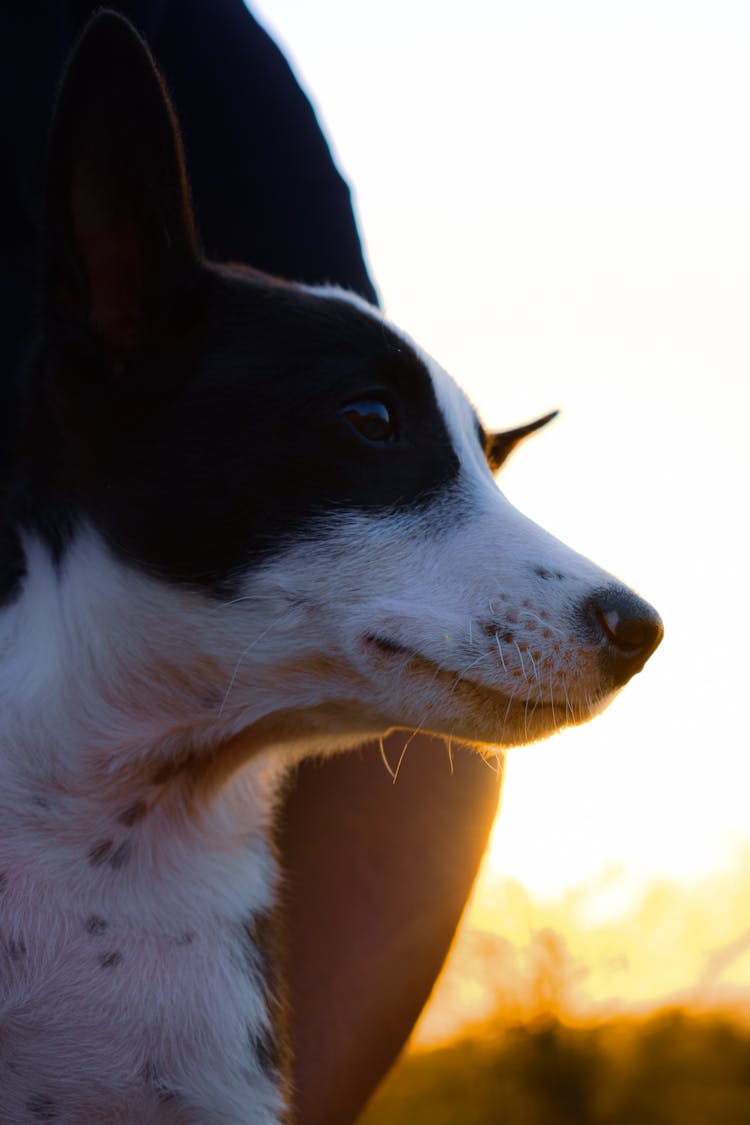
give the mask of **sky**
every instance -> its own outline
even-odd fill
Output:
[[[595,723],[508,754],[502,808],[469,919],[474,926],[523,931],[533,909],[581,947],[585,934],[629,924],[645,936],[651,930],[654,887],[669,888],[662,910],[677,911],[692,934],[703,905],[715,915],[711,932],[700,933],[674,990],[699,977],[713,956],[750,926],[738,889],[750,845],[750,741],[744,724],[750,626],[746,575],[750,394],[750,66],[750,6],[725,0],[632,0],[627,5],[591,0],[465,0],[460,6],[433,0],[382,0],[377,6],[345,0],[265,0],[251,6],[286,48],[334,144],[337,161],[351,183],[373,273],[387,313],[447,368],[468,392],[489,427],[506,428],[558,407],[559,421],[520,449],[498,483],[513,503],[560,538],[622,578],[656,606],[665,621],[665,641],[645,669]],[[658,984],[633,970],[631,994]],[[519,887],[519,910],[509,906],[508,887]]]

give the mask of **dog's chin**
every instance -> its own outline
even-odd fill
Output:
[[[474,745],[483,749],[494,746],[506,748],[530,743],[544,739],[567,727],[585,723],[605,709],[614,697],[615,691],[595,691],[583,701],[569,698],[557,699],[550,692],[542,696],[536,684],[524,684],[514,695],[480,682],[455,670],[448,669],[415,650],[391,641],[367,637],[382,656],[400,664],[398,696],[403,711],[395,726],[412,727]]]

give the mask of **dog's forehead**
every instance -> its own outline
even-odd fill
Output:
[[[472,473],[478,471],[484,478],[488,470],[486,455],[480,439],[481,423],[476,410],[463,390],[441,365],[426,352],[405,332],[397,326],[385,320],[379,312],[356,295],[344,291],[319,288],[316,292],[332,295],[348,301],[366,315],[377,320],[399,345],[413,360],[414,366],[428,376],[431,390],[445,426],[451,445],[465,469]]]
[[[176,358],[189,360],[183,374],[172,380],[174,391],[155,400],[142,393],[156,361],[137,376],[131,412],[110,409],[111,424],[103,436],[97,413],[91,414],[89,433],[71,466],[76,506],[119,552],[162,577],[223,591],[245,572],[298,541],[325,534],[328,523],[352,511],[388,518],[395,512],[422,511],[440,497],[441,520],[451,518],[444,504],[468,459],[481,456],[470,406],[445,374],[364,301],[334,289],[310,289],[235,270],[221,272],[211,289],[203,320]],[[379,400],[395,415],[396,441],[369,441],[347,420],[350,406]]]

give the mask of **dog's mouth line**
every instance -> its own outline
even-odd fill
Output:
[[[550,714],[565,715],[572,712],[578,722],[577,712],[588,712],[591,706],[572,702],[565,698],[535,698],[527,692],[507,693],[463,674],[459,671],[442,666],[417,650],[394,640],[375,634],[368,634],[363,638],[385,655],[406,658],[406,662],[417,667],[427,675],[447,683],[454,692],[462,687],[498,701],[507,708],[516,707],[524,710],[531,707],[537,715]],[[541,690],[541,686],[528,682],[527,687]]]

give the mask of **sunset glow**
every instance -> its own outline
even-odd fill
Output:
[[[692,1006],[750,1007],[750,919],[745,888],[750,874],[750,749],[744,720],[750,616],[746,594],[750,392],[750,147],[748,143],[750,8],[738,2],[684,4],[670,0],[604,6],[590,0],[447,4],[385,2],[373,7],[340,1],[266,0],[255,8],[288,46],[333,138],[342,166],[354,185],[373,269],[388,313],[441,361],[467,389],[490,426],[511,426],[559,406],[561,419],[520,450],[499,483],[512,501],[539,523],[628,582],[660,610],[667,631],[662,648],[605,715],[586,727],[508,755],[503,802],[489,852],[455,955],[419,1031],[421,1043],[451,1035],[463,1023],[495,1012],[529,1013],[545,980],[538,958],[558,956],[558,1006],[573,1018],[677,999]]]

